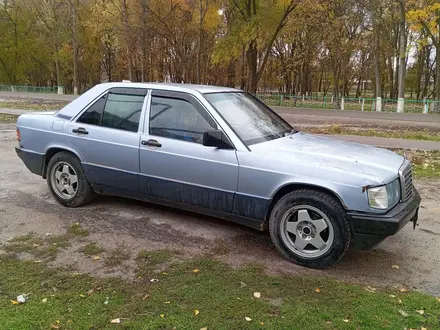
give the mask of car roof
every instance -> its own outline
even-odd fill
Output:
[[[200,93],[204,94],[208,93],[229,92],[241,92],[241,90],[233,88],[208,85],[204,85],[172,83],[164,83],[148,82],[144,83],[122,82],[114,82],[110,83],[105,83],[96,85],[64,107],[57,114],[57,116],[66,119],[70,119],[74,117],[85,107],[110,88],[136,88],[159,89],[173,91],[180,91],[195,94]]]

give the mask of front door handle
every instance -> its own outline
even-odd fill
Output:
[[[86,134],[90,133],[84,128],[82,127],[78,127],[80,128],[74,129],[72,131],[73,133],[82,134]]]
[[[141,143],[143,145],[155,147],[160,147],[163,145],[156,140],[152,139],[149,140],[148,141],[142,140]]]

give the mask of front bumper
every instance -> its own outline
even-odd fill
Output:
[[[16,152],[27,168],[33,173],[42,176],[44,168],[45,160],[44,162],[45,156],[45,155],[40,154],[28,151],[20,147],[15,147]]]
[[[384,214],[377,214],[354,212],[348,212],[347,215],[350,221],[354,236],[354,247],[360,249],[371,249],[382,241],[387,237],[393,235],[403,228],[408,222],[413,221],[414,229],[418,219],[418,212],[421,201],[421,198],[417,190],[413,187],[414,191],[412,197],[408,200],[402,203],[398,203],[393,209]]]

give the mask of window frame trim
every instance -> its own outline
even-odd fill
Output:
[[[144,87],[113,87],[106,90],[101,93],[96,97],[75,116],[72,120],[75,124],[83,125],[87,125],[92,127],[96,127],[131,133],[142,134],[144,127],[144,122],[146,110],[147,105],[148,97],[150,90]],[[102,120],[105,109],[107,103],[108,95],[113,90],[135,90],[144,91],[145,93],[138,125],[138,130],[135,132],[127,130],[112,127],[102,126]],[[91,124],[79,122],[78,121],[85,112],[103,97],[105,95],[105,101],[104,108],[101,115],[100,124],[98,125]]]
[[[222,131],[225,135],[233,147],[233,150],[238,150],[234,144],[222,127],[206,106],[202,103],[196,95],[184,91],[180,91],[160,89],[150,89],[148,96],[148,103],[145,115],[144,134],[149,136],[173,140],[190,143],[203,146],[203,144],[191,141],[163,136],[156,135],[150,134],[150,119],[152,100],[153,96],[173,98],[174,99],[180,99],[189,103],[194,106],[202,117],[204,118],[200,111],[204,111],[215,124],[218,127],[215,129]]]

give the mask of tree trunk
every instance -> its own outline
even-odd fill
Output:
[[[374,57],[375,79],[375,85],[376,107],[376,111],[381,111],[382,106],[381,99],[382,94],[381,83],[380,60],[379,56],[380,54],[380,31],[379,20],[377,16],[381,16],[376,12],[374,14],[373,23],[374,45],[374,53],[373,51]],[[380,12],[380,7],[379,10]]]
[[[399,8],[400,20],[399,24],[400,26],[399,31],[400,29],[399,52],[399,66],[398,97],[398,105],[397,112],[404,112],[405,83],[406,67],[406,46],[407,42],[406,37],[406,24],[405,17],[406,19],[405,5],[404,0],[398,0]]]
[[[75,0],[71,0],[70,2],[71,6],[72,24],[72,36],[73,58],[73,83],[74,95],[78,95],[79,91],[78,82],[78,50],[77,29],[77,18],[76,5]]]
[[[249,45],[249,47],[246,53],[248,68],[248,85],[249,83],[248,89],[250,93],[255,94],[256,94],[257,90],[258,78],[258,66],[257,55],[256,40],[252,40]]]

